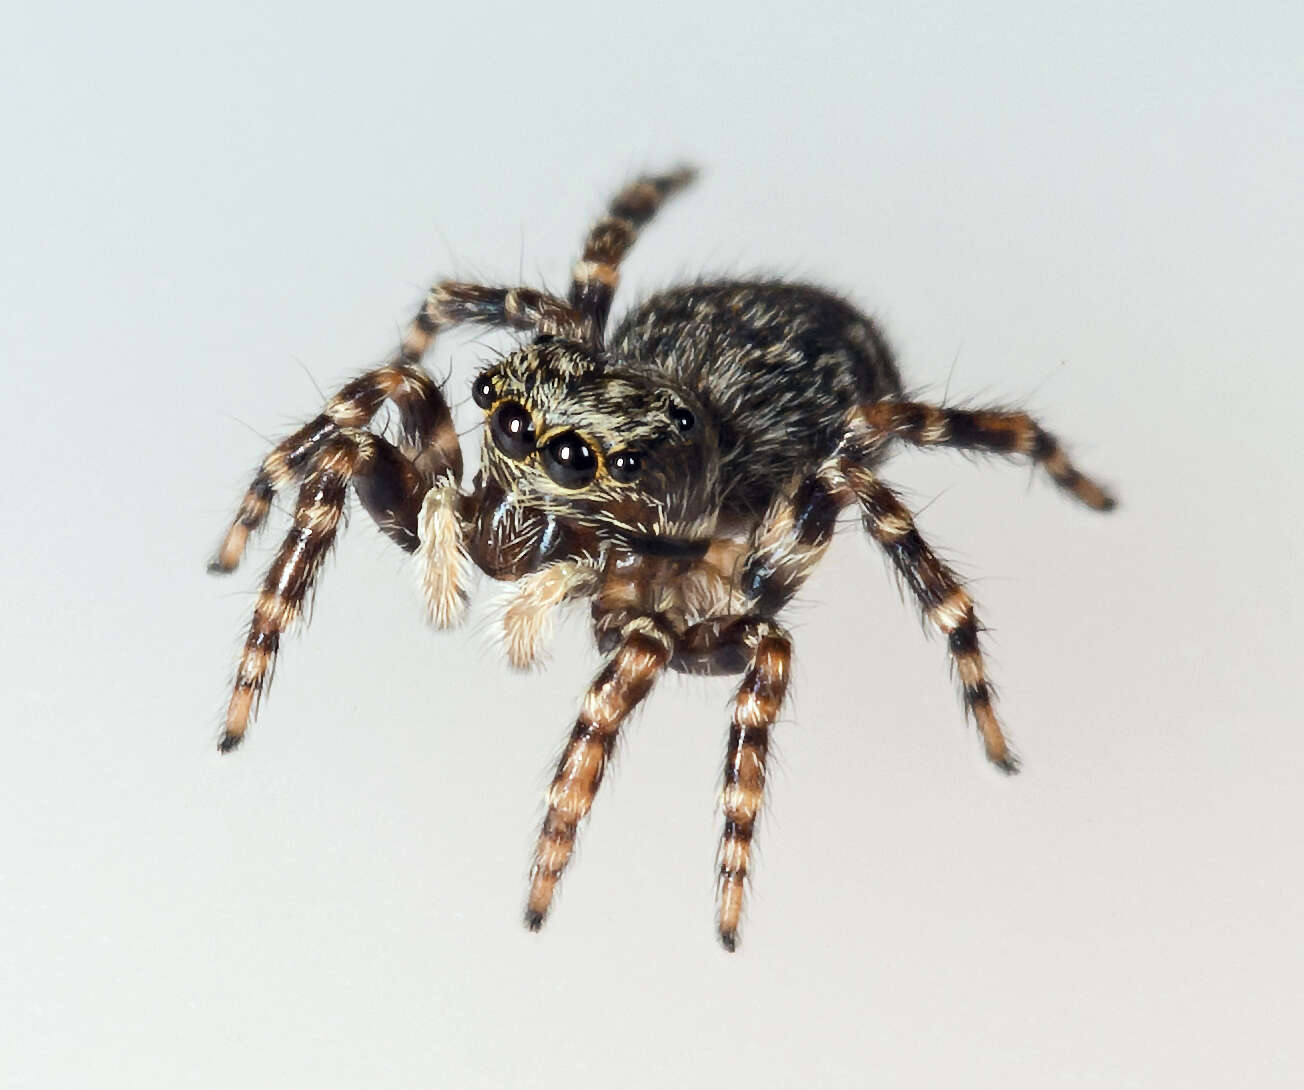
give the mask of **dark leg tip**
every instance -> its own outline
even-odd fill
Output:
[[[1114,510],[1118,507],[1118,500],[1111,494],[1105,493],[1097,509],[1102,512],[1110,512]]]
[[[544,920],[544,914],[534,909],[527,909],[524,916],[524,924],[529,931],[537,933],[542,927]]]
[[[210,574],[229,574],[235,570],[235,565],[225,563],[219,558],[214,558],[208,562],[206,570]]]
[[[736,931],[721,931],[719,935],[720,942],[726,952],[732,953],[736,952],[738,944],[738,937]]]
[[[1020,771],[1020,762],[1018,758],[1012,755],[1008,755],[998,760],[994,760],[992,763],[995,768],[1002,773],[1008,776],[1017,775]]]
[[[240,745],[243,740],[243,736],[232,735],[228,733],[223,735],[219,741],[217,746],[219,753],[225,754],[233,751]]]

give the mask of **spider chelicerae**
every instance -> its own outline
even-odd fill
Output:
[[[540,928],[624,722],[664,671],[743,674],[732,709],[721,800],[725,825],[718,855],[718,934],[726,950],[735,950],[755,827],[762,802],[769,737],[789,683],[792,640],[777,618],[829,546],[840,510],[853,504],[932,624],[941,630],[989,761],[1007,773],[1018,767],[993,708],[973,601],[959,579],[925,542],[904,503],[874,472],[894,440],[1030,458],[1073,498],[1101,512],[1114,506],[1109,493],[1074,468],[1055,439],[1022,411],[952,408],[906,400],[895,360],[876,324],[845,301],[817,287],[777,280],[704,281],[656,293],[607,332],[621,262],[644,225],[694,174],[684,169],[640,178],[621,191],[589,232],[566,300],[539,290],[444,281],[430,291],[393,359],[346,384],[315,418],[280,443],[263,461],[210,568],[226,573],[236,568],[250,534],[266,522],[276,491],[298,483],[293,526],[266,574],[239,662],[219,749],[239,746],[270,678],[283,633],[297,619],[339,529],[350,487],[385,534],[415,557],[429,617],[441,628],[457,624],[465,615],[473,567],[515,585],[503,617],[506,655],[519,668],[534,663],[551,611],[573,598],[590,599],[595,638],[607,659],[586,694],[553,779],[532,868],[525,921]],[[482,464],[469,492],[461,488],[462,456],[449,406],[420,362],[438,331],[468,322],[515,331],[529,341],[476,376],[471,393],[485,417]],[[393,443],[369,427],[386,401],[393,406],[401,433]]]

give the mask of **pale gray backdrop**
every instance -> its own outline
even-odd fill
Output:
[[[1302,85],[1298,4],[902,5],[853,16],[848,5],[236,4],[69,4],[9,13],[4,34],[0,365],[6,406],[0,834],[0,1087],[9,1088],[692,1087],[1288,1087],[1299,1074],[1304,723],[1299,692]],[[383,358],[431,279],[457,274],[562,286],[586,225],[621,180],[686,158],[705,175],[638,243],[617,308],[684,275],[770,271],[834,285],[880,317],[919,390],[1032,407],[1124,501],[1109,519],[1076,508],[1021,466],[905,453],[886,472],[920,510],[923,529],[973,581],[1024,776],[1008,782],[987,768],[958,708],[941,642],[929,638],[852,522],[791,615],[799,655],[793,700],[783,719],[741,953],[726,957],[711,934],[715,803],[731,687],[724,680],[668,680],[630,728],[548,927],[536,937],[519,926],[529,853],[551,764],[597,660],[579,615],[561,627],[546,671],[513,676],[493,644],[492,586],[466,632],[438,635],[423,625],[405,557],[356,517],[323,582],[310,632],[289,641],[273,693],[244,750],[223,760],[212,750],[239,636],[283,517],[232,579],[208,578],[202,568],[261,453],[355,370]],[[452,336],[432,361],[469,431],[468,382],[489,345]]]

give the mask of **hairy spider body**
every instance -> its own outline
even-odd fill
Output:
[[[962,584],[924,541],[903,502],[874,473],[892,440],[1024,456],[1041,465],[1064,491],[1097,510],[1113,507],[1109,494],[1074,468],[1054,439],[1023,412],[952,409],[906,401],[892,352],[872,320],[823,289],[775,280],[699,283],[655,294],[605,336],[620,261],[660,204],[693,177],[686,170],[639,179],[621,192],[590,232],[566,301],[538,291],[446,282],[432,289],[393,360],[347,384],[315,419],[284,440],[263,462],[211,567],[232,571],[279,488],[300,483],[294,525],[265,578],[237,671],[220,749],[238,746],[266,687],[283,632],[297,618],[340,523],[350,485],[386,535],[415,556],[430,618],[442,627],[463,617],[473,568],[516,586],[502,618],[508,658],[521,668],[535,662],[552,610],[571,599],[590,599],[595,637],[607,660],[586,695],[553,779],[531,875],[525,922],[540,927],[624,722],[665,670],[743,674],[735,696],[721,800],[725,820],[718,861],[718,933],[726,949],[735,949],[755,826],[762,802],[770,729],[780,713],[790,676],[791,639],[777,619],[830,543],[839,512],[853,503],[932,624],[945,634],[964,698],[992,763],[1009,773],[1018,767],[994,711],[973,602]],[[438,330],[461,323],[487,324],[531,334],[532,340],[476,376],[471,393],[485,420],[481,470],[469,492],[461,488],[461,453],[448,406],[419,362]],[[397,408],[402,434],[394,444],[367,427],[387,399]]]

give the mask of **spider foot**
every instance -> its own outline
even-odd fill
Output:
[[[229,574],[236,570],[244,553],[250,534],[250,528],[238,517],[228,531],[216,553],[207,565],[207,571],[211,574]]]
[[[999,757],[988,757],[991,764],[1000,772],[1008,776],[1017,775],[1021,770],[1020,760],[1014,755],[1008,752],[1004,755]]]

